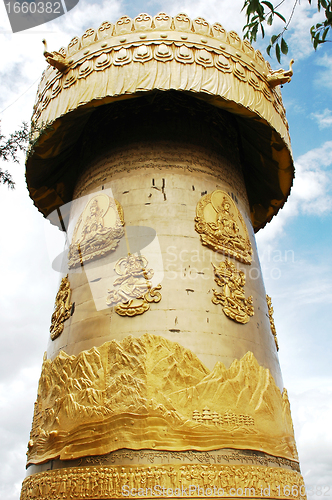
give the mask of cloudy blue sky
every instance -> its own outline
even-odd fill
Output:
[[[284,382],[289,394],[302,471],[308,490],[308,499],[332,498],[332,330],[331,326],[332,280],[331,248],[332,194],[332,47],[330,42],[314,53],[309,40],[309,27],[319,20],[319,15],[303,0],[295,15],[288,37],[291,48],[289,56],[281,62],[286,68],[291,57],[295,59],[293,80],[282,89],[288,118],[296,167],[296,177],[290,198],[282,211],[257,237],[267,293],[272,297],[280,349],[279,353]],[[18,500],[21,484],[25,474],[25,455],[43,354],[48,342],[50,318],[60,277],[51,267],[49,254],[62,246],[62,237],[37,211],[27,194],[22,163],[9,166],[16,182],[16,191],[8,191],[6,187],[0,187],[1,238],[0,243],[1,286],[0,291],[0,499]],[[2,131],[8,133],[17,128],[22,121],[30,118],[38,81],[45,66],[41,40],[46,37],[50,49],[55,50],[68,43],[74,35],[81,35],[89,27],[98,27],[104,19],[114,22],[124,13],[134,17],[142,11],[154,15],[161,10],[173,15],[183,10],[192,17],[203,16],[210,22],[219,21],[229,30],[234,29],[240,34],[244,21],[240,0],[124,1],[119,0],[94,2],[89,0],[80,0],[78,6],[57,21],[12,35],[3,4],[0,4],[0,115]],[[291,0],[285,0],[285,14],[291,10]],[[274,61],[270,62],[275,70],[280,66]],[[264,51],[264,47],[260,42],[257,47]]]

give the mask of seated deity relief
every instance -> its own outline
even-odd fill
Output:
[[[123,210],[119,202],[105,194],[99,194],[88,201],[76,224],[69,249],[68,260],[68,267],[73,268],[95,259],[103,256],[115,250],[124,234],[124,221]]]
[[[157,291],[162,288],[160,284],[153,288],[151,281],[154,274],[153,269],[147,269],[148,260],[145,257],[128,254],[128,256],[120,259],[115,266],[115,271],[120,277],[116,279],[113,284],[114,287],[119,285],[119,289],[109,290],[106,302],[108,306],[115,306],[115,312],[122,316],[133,316],[141,314],[150,309],[150,303],[161,301],[161,294]]]
[[[210,194],[204,195],[198,203],[196,208],[195,229],[200,235],[202,244],[216,251],[232,257],[246,264],[251,264],[252,249],[245,223],[240,213],[231,197],[225,192],[220,190],[216,190]]]

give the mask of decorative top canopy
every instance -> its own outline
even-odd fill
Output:
[[[136,97],[144,92],[173,90],[185,92],[234,114],[238,123],[243,152],[244,171],[254,227],[257,231],[275,215],[285,202],[289,193],[294,173],[287,122],[280,92],[278,85],[290,81],[292,71],[279,70],[274,72],[259,51],[255,51],[248,41],[242,41],[234,31],[228,32],[217,22],[212,27],[204,18],[191,19],[183,13],[173,17],[161,12],[154,17],[143,13],[133,19],[123,15],[115,24],[104,22],[97,30],[89,29],[80,37],[74,37],[66,49],[62,48],[57,52],[48,52],[46,42],[44,54],[49,65],[43,74],[38,90],[32,121],[36,128],[34,149],[27,159],[26,174],[30,194],[39,210],[46,216],[54,210],[70,200],[79,167],[72,169],[75,146],[84,127],[96,107],[116,101]]]

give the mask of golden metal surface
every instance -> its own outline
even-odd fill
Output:
[[[69,249],[68,262],[68,267],[73,268],[89,261],[94,260],[115,250],[124,234],[124,220],[122,207],[117,201],[104,194],[99,194],[89,200],[78,220],[73,235],[72,242]]]
[[[244,272],[236,268],[234,264],[226,259],[225,262],[221,262],[218,267],[212,263],[216,284],[222,288],[221,292],[213,288],[213,298],[211,299],[214,304],[222,304],[224,314],[236,322],[244,324],[248,322],[250,317],[254,315],[253,296],[245,297],[244,286],[246,281]]]
[[[48,64],[61,72],[63,72],[68,69],[71,63],[66,59],[65,52],[61,48],[60,52],[54,51],[52,53],[48,52],[47,47],[47,43],[45,39],[42,41],[44,45],[45,49],[43,54]]]
[[[200,234],[202,244],[207,246],[218,252],[231,256],[238,260],[247,264],[251,263],[252,249],[246,226],[241,214],[237,208],[234,202],[225,191],[217,190],[212,193],[204,195],[197,205],[195,223],[195,230]]]
[[[72,303],[70,302],[71,294],[70,283],[68,279],[68,273],[61,281],[59,289],[55,301],[55,309],[53,313],[51,318],[50,335],[52,340],[54,340],[62,334],[64,327],[64,322],[71,317]]]
[[[278,342],[277,339],[277,335],[274,320],[273,315],[274,309],[273,309],[271,297],[270,298],[267,294],[266,296],[266,300],[267,300],[269,319],[270,321],[271,331],[272,333],[274,338],[277,351],[279,350]]]
[[[71,64],[63,72],[51,66],[45,70],[38,90],[32,122],[44,132],[38,137],[32,154],[27,160],[27,180],[30,194],[38,207],[46,216],[63,204],[69,202],[74,184],[72,169],[80,170],[77,164],[77,142],[92,113],[99,107],[113,102],[135,98],[151,92],[175,90],[182,94],[185,92],[216,107],[228,111],[236,117],[243,151],[242,155],[254,229],[258,230],[275,215],[287,199],[292,182],[294,172],[287,121],[278,84],[290,79],[290,71],[273,72],[259,51],[255,51],[248,41],[242,41],[234,31],[226,32],[219,22],[211,25],[201,18],[192,20],[183,13],[173,17],[160,13],[153,18],[146,14],[139,15],[133,20],[124,15],[115,25],[105,22],[97,30],[89,29],[80,37],[74,37],[67,48],[60,48],[59,58],[65,57]],[[46,173],[63,167],[56,185]],[[68,164],[61,163],[62,155],[66,151]],[[262,186],[257,190],[257,178]],[[57,156],[53,155],[56,146]]]
[[[104,454],[120,448],[172,450],[211,450],[221,448],[252,449],[291,459],[297,460],[297,455],[287,393],[281,393],[269,371],[258,364],[253,354],[249,352],[240,360],[235,360],[228,369],[218,361],[211,373],[192,352],[179,344],[154,335],[146,334],[139,338],[127,337],[121,342],[113,341],[107,342],[100,347],[81,352],[78,356],[70,356],[62,352],[52,361],[44,359],[35,408],[28,453],[28,464],[39,464],[58,457],[62,459],[73,459],[93,454]],[[228,425],[220,426],[212,419],[193,421],[194,410],[207,413],[206,408],[211,408],[220,415],[233,413],[237,416]],[[254,425],[243,425],[243,416],[253,417]]]
[[[155,498],[184,497],[188,496],[192,498],[220,497],[227,498],[260,498],[265,497],[295,500],[306,499],[305,486],[301,474],[292,470],[276,467],[268,467],[248,465],[192,464],[160,465],[121,466],[104,467],[96,466],[61,469],[39,473],[24,479],[20,500],[66,500],[87,498],[96,500],[111,498]]]
[[[289,66],[289,70],[286,71],[282,69],[275,71],[269,72],[271,73],[267,75],[267,79],[269,84],[272,88],[278,85],[282,85],[291,81],[291,78],[293,74],[292,66],[294,63],[294,59],[291,59]]]
[[[119,260],[115,266],[115,271],[120,277],[114,281],[113,286],[121,286],[116,290],[109,290],[106,302],[107,306],[115,306],[115,312],[122,316],[133,316],[142,314],[148,311],[152,302],[160,302],[161,296],[158,290],[162,288],[160,284],[154,288],[150,280],[154,274],[153,270],[145,268],[148,263],[146,257],[129,254],[128,256]]]

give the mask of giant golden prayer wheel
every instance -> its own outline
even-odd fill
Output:
[[[57,52],[44,52],[49,64],[42,77],[32,119],[35,143],[26,165],[27,186],[37,208],[67,235],[68,247],[53,265],[63,273],[51,321],[49,345],[44,358],[28,448],[27,475],[22,488],[21,500],[181,497],[269,498],[297,498],[306,496],[299,467],[288,398],[282,383],[271,299],[266,296],[254,236],[282,207],[290,191],[294,171],[287,123],[279,86],[291,79],[291,70],[273,72],[259,51],[217,23],[211,26],[202,17],[192,21],[183,13],[172,18],[163,12],[155,16],[122,17],[114,24],[105,21],[97,30],[90,29]]]

